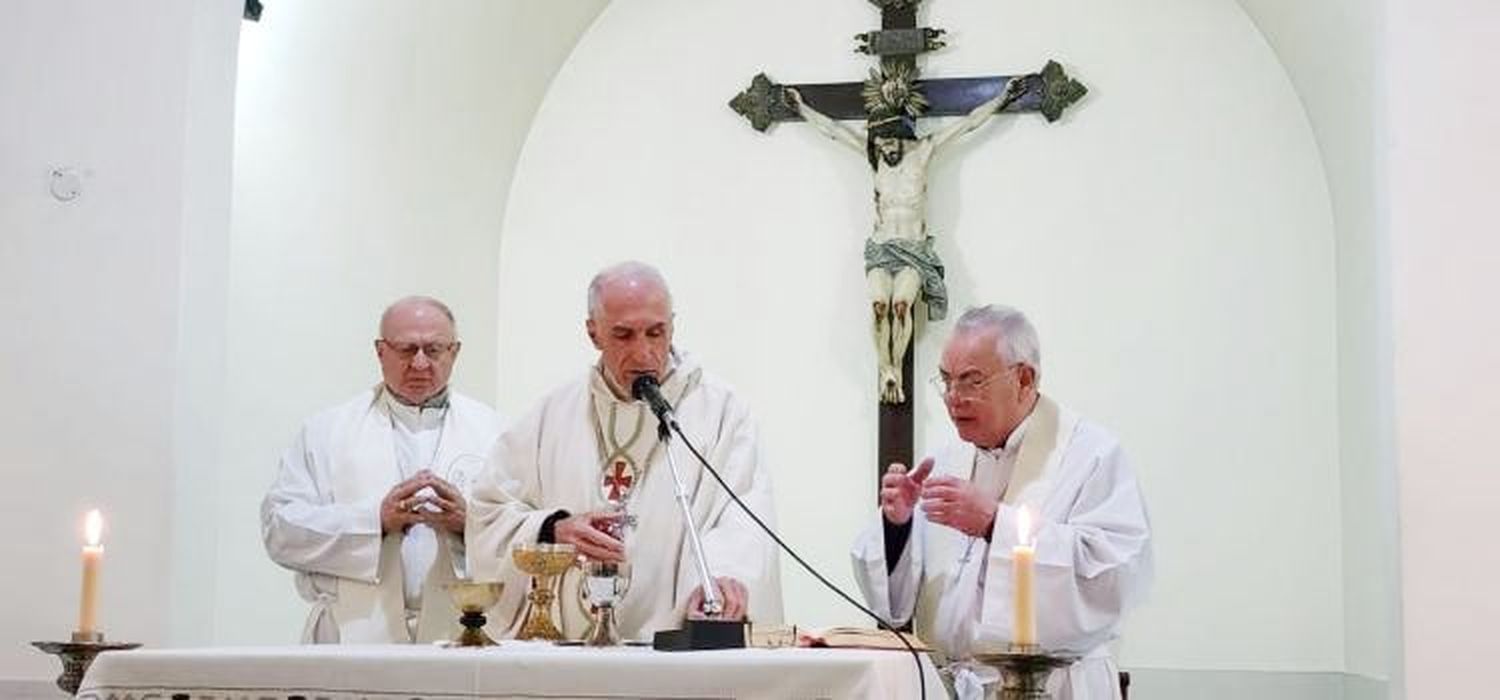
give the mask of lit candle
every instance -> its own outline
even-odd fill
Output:
[[[1017,542],[1012,551],[1014,587],[1014,619],[1013,642],[1019,646],[1027,646],[1036,644],[1036,625],[1033,582],[1034,572],[1035,550],[1031,540],[1030,511],[1023,505],[1018,512],[1017,525]]]
[[[83,568],[78,629],[80,635],[90,635],[96,631],[97,615],[97,599],[99,571],[103,553],[103,548],[100,542],[103,524],[100,512],[96,508],[88,513],[85,524],[86,545],[82,548],[82,564]]]

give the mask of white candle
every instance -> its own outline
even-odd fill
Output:
[[[97,602],[99,571],[104,549],[100,543],[103,525],[101,513],[96,509],[90,511],[86,517],[85,528],[86,545],[82,548],[82,577],[78,631],[81,635],[88,635],[96,632],[97,622]]]
[[[1034,572],[1035,550],[1031,540],[1030,511],[1023,505],[1018,512],[1017,525],[1017,543],[1012,549],[1014,589],[1014,621],[1013,640],[1016,645],[1025,646],[1036,644],[1036,625],[1033,576]]]

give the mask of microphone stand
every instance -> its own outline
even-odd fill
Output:
[[[676,498],[688,531],[689,540],[693,553],[703,596],[702,610],[710,619],[687,619],[682,629],[658,631],[654,636],[653,647],[658,650],[677,651],[736,648],[743,648],[747,645],[746,624],[742,621],[712,619],[723,612],[723,604],[708,566],[697,527],[691,513],[687,493],[671,448],[671,431],[676,425],[670,413],[659,414],[658,438],[663,447],[676,489]]]
[[[698,563],[698,582],[703,584],[703,612],[709,615],[717,615],[724,611],[724,603],[719,600],[719,588],[713,584],[714,576],[708,569],[708,559],[703,556],[703,540],[698,537],[698,524],[693,522],[693,509],[688,507],[687,488],[682,485],[682,473],[677,470],[677,458],[672,455],[672,430],[664,421],[656,431],[657,439],[661,440],[662,448],[667,454],[667,466],[672,467],[672,483],[677,485],[677,505],[682,508],[682,521],[688,524],[688,540],[693,546],[693,557]]]

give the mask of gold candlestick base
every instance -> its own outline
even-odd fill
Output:
[[[76,694],[83,678],[94,659],[98,654],[109,651],[134,649],[142,645],[137,643],[105,642],[103,635],[97,632],[84,633],[74,632],[70,642],[42,641],[33,641],[33,646],[46,653],[58,656],[63,666],[63,673],[56,678],[56,686],[71,696]]]
[[[1065,667],[1077,661],[1079,656],[1044,652],[1035,645],[1013,645],[1004,651],[977,654],[973,657],[978,663],[994,668],[1000,672],[1002,683],[997,695],[998,700],[1048,700],[1051,696],[1046,690],[1047,681],[1055,669]]]

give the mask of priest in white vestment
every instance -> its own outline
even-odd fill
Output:
[[[856,577],[871,609],[899,625],[911,620],[917,635],[935,646],[954,671],[955,688],[960,697],[980,697],[984,669],[966,662],[972,654],[1015,642],[1013,548],[1018,542],[1018,513],[1024,505],[1033,521],[1036,642],[1041,648],[1080,655],[1082,660],[1053,674],[1049,688],[1056,700],[1104,700],[1122,695],[1109,645],[1116,638],[1123,613],[1145,594],[1152,572],[1149,522],[1140,490],[1120,445],[1107,431],[1039,393],[1039,343],[1034,328],[1022,313],[1006,307],[986,306],[964,313],[945,347],[935,382],[961,440],[913,469],[893,464],[882,480],[880,518],[857,539],[852,553]]]
[[[760,460],[756,427],[745,404],[730,389],[672,346],[673,318],[670,292],[657,270],[640,263],[623,263],[600,272],[590,284],[587,334],[601,355],[597,364],[552,393],[502,435],[475,487],[469,517],[469,567],[474,574],[508,581],[494,617],[518,625],[528,578],[513,566],[512,547],[547,542],[573,544],[584,557],[605,562],[629,562],[631,582],[615,610],[619,632],[624,639],[649,639],[655,631],[679,627],[685,615],[699,614],[703,594],[670,470],[657,437],[658,421],[645,404],[629,397],[634,379],[647,374],[657,378],[685,434],[737,494],[755,513],[772,522],[773,510],[769,477]],[[701,534],[705,555],[724,606],[721,617],[774,623],[781,620],[779,569],[775,547],[676,439],[671,446],[684,479],[692,517]],[[575,567],[562,581],[560,628],[566,637],[579,640],[589,625],[588,611],[577,593],[581,577]]]
[[[464,532],[467,488],[501,429],[500,422],[492,408],[450,390],[447,383],[460,348],[452,312],[437,299],[410,296],[395,303],[383,313],[375,346],[384,382],[310,418],[282,458],[278,475],[261,505],[263,542],[272,561],[296,572],[296,589],[312,606],[301,638],[304,643],[397,643],[451,638],[458,628],[458,613],[441,586],[464,576]]]

